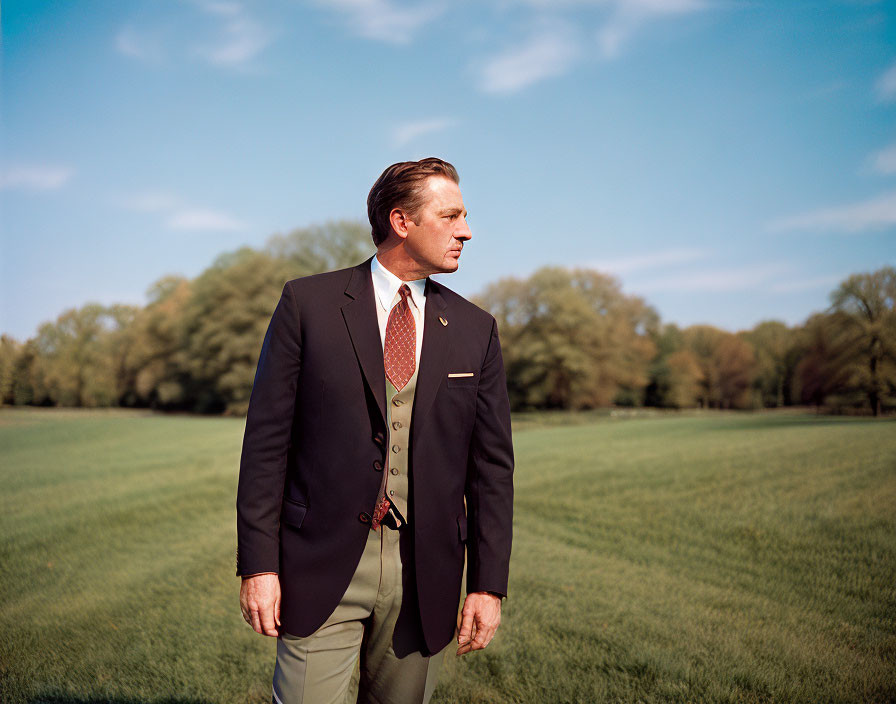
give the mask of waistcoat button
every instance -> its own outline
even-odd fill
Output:
[[[396,475],[400,474],[399,473],[399,471],[396,467],[392,467],[390,470],[391,474]]]
[[[396,444],[392,446],[392,449],[393,453],[397,453],[400,452],[401,449],[399,445]]]

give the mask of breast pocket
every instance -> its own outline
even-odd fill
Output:
[[[479,375],[474,372],[459,372],[448,374],[446,383],[447,387],[452,389],[471,390],[475,391],[478,387]]]

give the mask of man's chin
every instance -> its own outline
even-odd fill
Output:
[[[456,271],[459,267],[459,258],[451,257],[446,259],[439,273],[451,273]]]

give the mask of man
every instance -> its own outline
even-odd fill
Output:
[[[508,396],[495,318],[428,277],[432,274],[456,271],[463,244],[471,238],[456,171],[450,163],[431,158],[391,165],[374,184],[367,201],[376,255],[355,267],[287,281],[265,337],[254,382],[243,443],[237,504],[238,520],[237,574],[242,576],[240,600],[244,617],[257,632],[279,638],[272,694],[276,703],[358,701],[403,703],[428,701],[436,682],[441,657],[456,631],[465,550],[467,557],[467,588],[458,635],[458,655],[486,647],[500,622],[501,600],[506,594],[511,539],[513,458]]]

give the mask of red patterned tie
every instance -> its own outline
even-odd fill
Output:
[[[404,283],[398,291],[402,299],[392,308],[387,323],[384,346],[384,365],[386,376],[393,386],[399,391],[405,386],[413,375],[416,367],[415,357],[416,351],[416,330],[413,315],[409,306],[410,288]],[[380,491],[371,522],[371,528],[377,529],[391,506],[386,491],[388,472],[384,471]]]
[[[386,376],[399,391],[408,383],[415,370],[416,334],[414,318],[409,306],[410,288],[404,283],[398,291],[402,298],[392,309],[388,319],[385,336],[384,351],[384,364]]]

